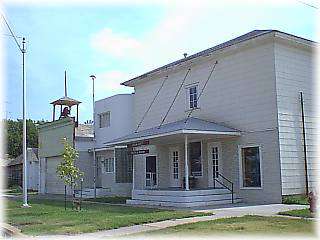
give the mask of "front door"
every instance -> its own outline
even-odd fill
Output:
[[[221,187],[221,185],[218,181],[222,182],[222,179],[220,174],[222,174],[222,169],[221,150],[221,144],[219,143],[209,143],[208,146],[208,162],[209,172],[208,170],[209,176],[209,183],[211,187]]]
[[[179,166],[179,157],[180,159],[178,148],[172,148],[170,151],[170,177],[171,187],[180,187],[180,178],[179,173],[180,175]]]
[[[148,188],[152,188],[156,186],[157,185],[157,181],[156,164],[156,156],[147,156],[146,159],[146,187]]]

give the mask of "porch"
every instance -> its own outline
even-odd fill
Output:
[[[232,141],[238,138],[240,134],[238,131],[203,120],[191,118],[186,122],[184,120],[164,125],[160,128],[148,129],[134,134],[114,142],[117,144],[125,144],[130,145],[139,141],[148,140],[148,145],[135,146],[134,150],[143,150],[141,154],[133,156],[133,182],[132,199],[127,201],[128,204],[150,205],[180,207],[191,207],[233,203],[240,201],[235,194],[234,184],[233,180],[229,177],[233,169],[228,169],[225,167],[227,158],[223,158],[223,150],[222,146],[224,141]]]

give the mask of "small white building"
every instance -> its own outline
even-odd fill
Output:
[[[39,182],[39,170],[38,149],[36,148],[27,148],[27,156],[26,154],[27,162],[27,171],[28,180],[27,182],[29,191],[30,190],[38,190]],[[7,163],[7,172],[8,184],[11,185],[18,185],[22,187],[23,177],[23,154],[19,155],[19,156]]]

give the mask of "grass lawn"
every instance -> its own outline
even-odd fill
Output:
[[[308,201],[308,197],[305,195],[291,195],[287,196],[283,196],[282,199],[282,203],[285,204],[294,204],[309,205]]]
[[[116,203],[125,204],[127,199],[131,199],[127,197],[117,196],[110,196],[108,197],[101,197],[94,199],[95,198],[84,199],[84,200],[96,202],[112,203]]]
[[[315,217],[315,214],[310,214],[312,213],[308,210],[310,209],[302,209],[298,210],[292,210],[278,213],[281,215],[284,215],[300,217],[308,218]]]
[[[299,219],[291,219],[279,217],[273,217],[255,216],[247,215],[249,216],[219,219],[210,221],[187,224],[177,226],[155,231],[144,233],[148,235],[156,234],[167,235],[175,234],[191,236],[194,235],[200,236],[205,236],[214,234],[218,234],[222,235],[227,234],[274,234],[278,235],[281,234],[305,234],[310,235],[314,234],[314,222],[309,220]]]
[[[100,204],[86,203],[82,204],[83,210],[79,212],[71,210],[70,202],[67,211],[64,210],[64,202],[56,200],[35,200],[30,200],[31,208],[21,208],[22,201],[18,200],[7,200],[6,213],[8,223],[13,225],[22,230],[22,233],[32,235],[79,233],[111,229],[138,224],[160,221],[164,220],[204,215],[203,213],[195,213],[187,211],[175,211],[146,208],[119,206],[113,206]]]

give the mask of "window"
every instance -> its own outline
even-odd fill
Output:
[[[99,118],[99,128],[103,128],[111,126],[110,125],[110,110],[109,112],[105,112],[105,113],[98,114]]]
[[[195,85],[193,86],[192,86],[187,89],[188,99],[189,109],[193,109],[198,107],[198,87],[199,86]]]
[[[212,163],[213,177],[214,179],[219,177],[219,158],[218,147],[214,146],[213,148],[212,146]]]
[[[242,187],[261,187],[261,182],[260,161],[260,151],[259,147],[255,146],[257,147],[245,147],[241,148],[241,152],[240,155],[241,159],[242,177]]]
[[[109,158],[99,157],[98,158],[103,164],[103,166],[102,171],[106,173],[113,173],[114,171],[114,159],[113,157]]]
[[[130,153],[132,149],[124,148],[115,148],[115,172],[116,176],[115,177],[116,183],[132,183],[133,177],[133,155],[131,154]]]
[[[191,171],[191,175],[194,176],[202,176],[202,170],[201,151],[201,142],[191,142],[193,143],[189,143],[189,158]]]
[[[173,177],[174,179],[178,179],[179,177],[179,160],[178,151],[173,151],[172,154],[172,159],[173,163],[172,161],[173,167]]]

